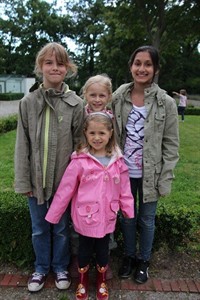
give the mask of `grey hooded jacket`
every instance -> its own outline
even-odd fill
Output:
[[[79,140],[81,136],[84,113],[84,105],[83,100],[72,91],[70,91],[67,85],[63,82],[62,91],[58,91],[51,89],[46,90],[41,86],[37,89],[31,92],[20,101],[19,108],[17,134],[15,150],[15,192],[23,194],[32,191],[34,197],[38,199],[38,204],[42,204],[47,200],[54,195],[65,169],[69,162],[70,156]]]
[[[149,88],[145,89],[144,94],[144,102],[147,112],[147,116],[144,125],[143,165],[143,202],[150,202],[157,201],[160,195],[164,196],[170,193],[172,180],[174,178],[173,171],[178,161],[179,155],[178,156],[179,137],[177,107],[174,99],[167,95],[166,91],[162,90],[157,84],[153,83]],[[123,150],[126,138],[126,132],[125,128],[129,114],[132,108],[131,96],[130,95],[134,82],[121,85],[113,94],[112,109],[114,114],[116,134],[118,142]]]

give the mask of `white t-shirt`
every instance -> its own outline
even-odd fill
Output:
[[[128,120],[126,126],[126,138],[124,150],[124,158],[129,170],[129,176],[132,178],[141,178],[142,176],[143,151],[144,133],[144,121],[146,117],[147,114],[145,106],[139,107],[133,105],[133,107],[130,113],[129,112]]]
[[[178,97],[180,97],[179,100],[179,105],[177,106],[186,107],[187,105],[187,96],[179,94],[181,95]]]

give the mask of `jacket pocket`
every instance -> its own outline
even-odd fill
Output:
[[[110,209],[109,220],[116,220],[118,211],[119,211],[119,202],[117,201],[112,201],[110,204]]]
[[[166,113],[156,113],[155,116],[155,131],[160,132],[162,132],[164,128],[165,114]]]
[[[94,203],[89,203],[86,205],[81,205],[77,207],[78,213],[82,220],[85,225],[94,225],[99,223],[99,205],[98,203],[92,204]]]

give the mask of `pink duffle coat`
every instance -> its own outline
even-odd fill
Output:
[[[58,223],[62,215],[67,208],[71,200],[71,214],[75,230],[75,231],[84,236],[100,238],[105,236],[106,234],[114,232],[117,218],[118,211],[121,210],[125,217],[130,218],[134,218],[134,201],[130,187],[130,183],[127,166],[125,164],[120,149],[112,157],[107,167],[103,166],[100,162],[87,152],[78,154],[74,152],[71,157],[71,161],[64,174],[52,202],[45,219],[51,223]]]

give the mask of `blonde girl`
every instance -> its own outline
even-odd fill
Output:
[[[58,224],[52,226],[44,220],[47,211],[67,165],[68,165],[70,156],[80,139],[84,113],[84,105],[82,99],[75,94],[64,81],[67,76],[76,73],[76,66],[71,62],[67,52],[62,45],[53,42],[46,45],[41,49],[37,55],[35,65],[35,73],[42,78],[42,83],[33,87],[30,93],[20,100],[15,155],[15,192],[28,196],[28,202],[32,225],[32,242],[35,254],[35,270],[28,282],[28,290],[32,292],[37,292],[43,288],[47,275],[51,269],[55,275],[55,284],[58,289],[66,289],[70,286],[71,280],[68,271],[68,267],[70,258],[69,247],[69,211],[64,213]]]
[[[86,113],[87,114],[92,112],[96,112],[101,111],[107,113],[112,117],[112,113],[108,106],[110,104],[112,97],[112,83],[110,78],[105,74],[100,74],[102,75],[98,75],[90,77],[86,82],[82,89],[84,99],[86,103],[85,109]]]
[[[82,97],[84,98],[84,102],[86,103],[85,107],[85,111],[86,115],[93,112],[103,112],[108,114],[113,119],[113,115],[109,107],[112,97],[112,83],[110,78],[105,74],[99,74],[89,78],[85,83],[82,89]],[[74,269],[74,265],[77,265],[76,259],[77,247],[78,241],[77,243],[78,235],[73,232],[72,237],[72,250],[73,254],[71,267],[70,268],[72,273]],[[109,250],[111,250],[117,247],[117,244],[114,238],[114,234],[110,234]],[[108,280],[113,277],[112,271],[109,264],[108,270],[106,275]],[[73,225],[72,228],[73,231]]]
[[[109,296],[106,281],[106,274],[108,266],[109,252],[109,243],[110,233],[114,233],[118,211],[121,210],[125,218],[130,218],[134,217],[133,208],[133,197],[131,193],[127,167],[126,166],[121,152],[116,143],[113,128],[113,121],[107,113],[97,112],[89,114],[86,118],[83,128],[85,139],[80,146],[77,151],[72,154],[70,163],[67,167],[49,210],[45,219],[53,224],[58,223],[67,208],[71,200],[71,214],[75,230],[79,235],[78,265],[79,281],[76,293],[76,300],[88,300],[89,276],[89,265],[94,252],[96,255],[97,285],[96,300],[107,300]]]

